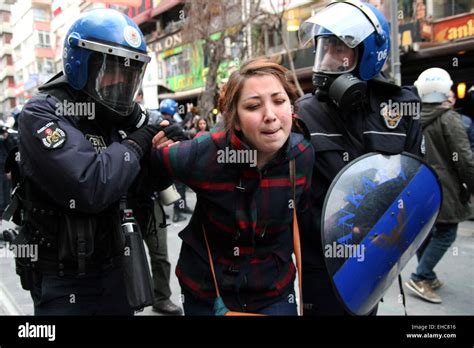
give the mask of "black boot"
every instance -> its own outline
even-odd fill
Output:
[[[160,301],[153,304],[153,310],[159,313],[166,315],[182,315],[182,309],[171,301],[172,300],[168,299],[166,300]]]

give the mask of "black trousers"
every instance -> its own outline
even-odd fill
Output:
[[[167,235],[167,227],[160,227],[160,224],[165,224],[164,212],[157,199],[154,203],[153,208],[156,230],[156,235],[151,233],[148,231],[144,236],[144,240],[148,248],[153,279],[155,296],[155,301],[158,302],[169,299],[171,295],[170,282],[171,265],[168,258]],[[148,228],[153,228],[150,224]]]
[[[91,274],[79,279],[74,277],[66,276],[61,277],[54,275],[39,274],[36,278],[31,294],[34,304],[34,314],[38,316],[70,315],[74,316],[109,315],[133,315],[133,311],[130,307],[126,296],[126,292],[121,268],[112,268],[96,274]]]

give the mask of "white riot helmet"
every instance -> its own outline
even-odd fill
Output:
[[[422,72],[417,79],[414,84],[418,91],[423,103],[441,103],[448,100],[449,95],[453,82],[449,74],[446,70],[439,68],[431,68]]]

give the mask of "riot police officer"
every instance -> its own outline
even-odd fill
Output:
[[[115,10],[100,9],[87,12],[74,22],[65,37],[63,57],[63,70],[40,88],[40,92],[25,105],[19,119],[21,169],[22,175],[16,195],[23,210],[20,233],[15,242],[32,245],[38,251],[34,258],[17,259],[17,264],[23,287],[31,291],[36,315],[82,315],[105,314],[129,315],[133,313],[127,300],[121,266],[124,244],[121,228],[119,202],[139,173],[141,166],[140,160],[151,146],[151,139],[160,130],[159,126],[147,126],[147,117],[133,100],[140,86],[145,68],[149,60],[143,35],[137,25],[128,17]]]
[[[313,40],[315,47],[315,58],[313,74],[314,93],[303,96],[297,103],[297,113],[308,127],[315,153],[315,161],[312,186],[313,205],[311,229],[302,232],[303,280],[304,307],[305,315],[343,315],[349,313],[338,300],[333,290],[324,259],[320,228],[323,203],[331,182],[347,163],[366,153],[377,152],[388,154],[397,154],[405,151],[421,155],[422,134],[419,122],[419,98],[412,87],[400,87],[387,82],[380,73],[390,53],[389,25],[383,15],[375,8],[369,4],[356,1],[344,1],[330,4],[326,8],[304,22],[300,29],[300,38],[303,44]]]
[[[167,98],[161,101],[159,107],[160,112],[162,116],[166,119],[171,121],[172,122],[176,122],[181,123],[184,121],[183,120],[177,111],[178,111],[178,104],[175,100]]]

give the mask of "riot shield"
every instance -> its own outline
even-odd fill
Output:
[[[348,164],[333,181],[326,197],[322,214],[322,242],[326,265],[338,297],[348,311],[356,315],[366,315],[373,309],[427,236],[435,221],[441,207],[442,193],[436,174],[431,168],[415,156],[408,154],[393,155],[389,156],[372,153],[363,156]]]

